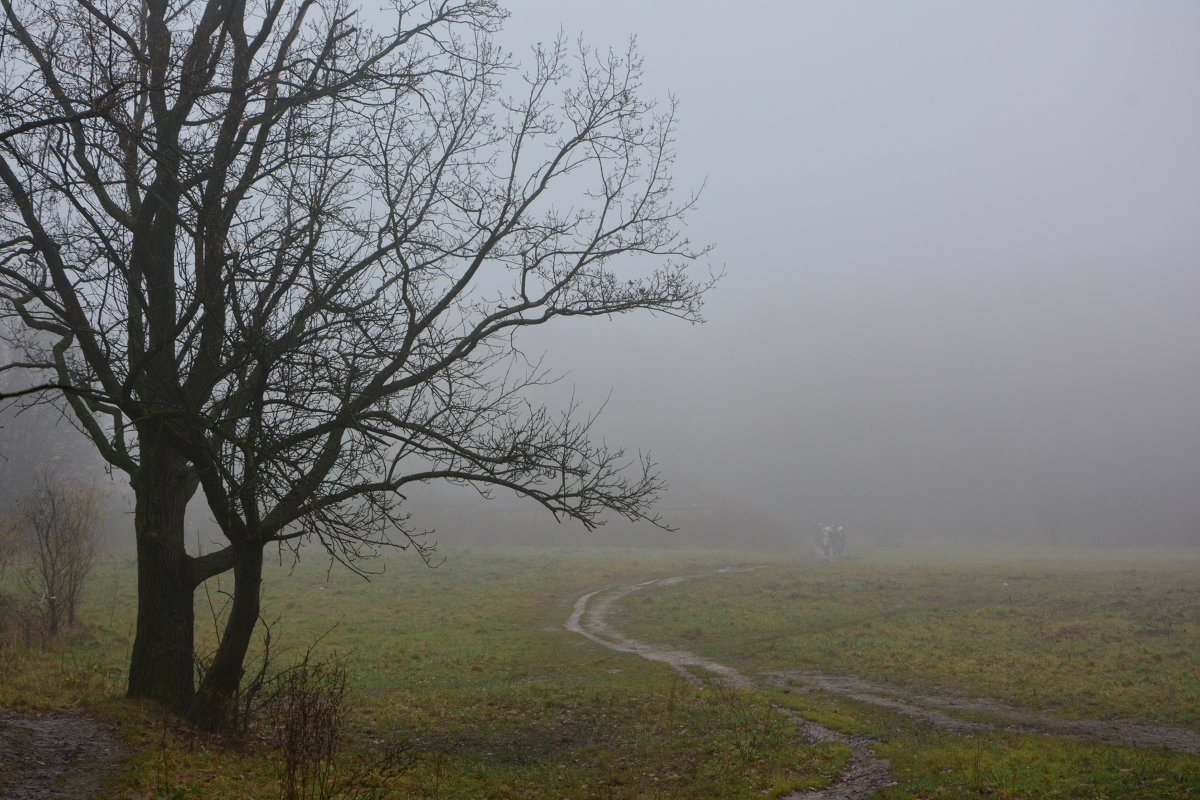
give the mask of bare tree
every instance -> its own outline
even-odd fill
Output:
[[[23,328],[53,334],[55,344],[6,368],[53,371],[51,383],[108,463],[129,473],[134,492],[139,572],[138,628],[130,666],[129,695],[155,697],[214,727],[226,720],[258,613],[264,547],[315,542],[350,567],[389,544],[427,549],[402,506],[405,486],[438,480],[521,494],[556,514],[596,526],[605,511],[656,521],[652,506],[663,485],[650,460],[593,441],[592,421],[576,404],[557,413],[534,403],[529,392],[550,377],[518,347],[522,329],[567,318],[645,311],[695,320],[712,276],[693,279],[688,266],[704,253],[680,233],[693,198],[676,199],[670,182],[676,109],[642,99],[640,57],[554,43],[537,49],[523,72],[490,42],[504,15],[491,0],[394,0],[375,25],[337,0],[54,2],[38,9],[0,0],[5,13],[0,176],[11,200],[0,208],[0,288]],[[195,695],[192,670],[192,593],[208,576],[234,571],[234,602],[214,660]],[[183,508],[199,487],[229,545],[201,558],[186,553]]]
[[[13,562],[19,550],[19,538],[15,522],[8,516],[0,516],[0,580],[2,580],[9,567]]]
[[[20,523],[23,528],[23,538],[29,561],[21,575],[42,617],[45,631],[52,636],[57,635],[63,626],[75,624],[79,597],[85,580],[94,565],[99,545],[98,513],[99,499],[95,488],[60,480],[47,471],[37,475],[34,491],[21,504]]]

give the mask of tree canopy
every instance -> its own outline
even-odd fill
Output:
[[[638,53],[601,51],[561,40],[536,48],[523,68],[491,40],[506,14],[487,0],[393,0],[385,12],[371,15],[342,1],[64,0],[36,6],[3,0],[0,118],[0,285],[10,338],[23,354],[2,369],[27,373],[39,396],[63,402],[108,464],[129,474],[135,493],[139,568],[139,618],[129,693],[152,696],[218,724],[237,685],[258,606],[262,549],[314,540],[347,564],[388,544],[422,543],[408,523],[404,487],[439,480],[518,493],[558,514],[595,526],[605,511],[650,520],[662,482],[649,459],[607,447],[590,436],[593,419],[575,405],[557,411],[540,406],[528,391],[549,378],[519,347],[520,330],[564,318],[646,311],[696,320],[712,275],[693,277],[691,265],[706,253],[681,232],[694,196],[677,197],[671,182],[676,108],[644,98]],[[197,695],[192,692],[190,594],[205,578],[234,569],[234,607],[216,659]],[[198,487],[227,541],[225,549],[200,556],[183,547],[183,509]]]

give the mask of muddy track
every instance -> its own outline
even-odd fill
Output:
[[[774,672],[763,676],[765,683],[783,687],[801,686],[833,693],[908,716],[939,729],[961,732],[994,731],[1060,736],[1140,747],[1160,747],[1180,752],[1200,753],[1200,733],[1185,729],[1142,725],[1120,721],[1072,720],[1039,715],[992,700],[923,694],[907,694],[895,688],[873,684],[852,676],[836,676],[801,670]],[[564,627],[610,649],[669,664],[690,684],[703,689],[702,671],[733,688],[752,689],[757,682],[733,668],[689,652],[662,645],[638,642],[613,629],[606,618],[614,603],[636,591],[672,585],[686,580],[732,571],[733,567],[718,571],[649,581],[624,587],[609,587],[580,596]],[[852,754],[849,766],[835,785],[827,789],[791,795],[787,800],[859,800],[892,783],[886,761],[874,756],[869,738],[844,736],[783,709],[810,742],[840,741],[850,747]],[[986,715],[996,721],[970,720],[953,715],[955,711]]]
[[[755,681],[735,669],[689,652],[662,645],[648,644],[630,639],[614,629],[607,623],[607,615],[614,603],[634,592],[649,588],[673,585],[689,578],[678,577],[648,581],[630,586],[601,589],[580,597],[565,624],[567,629],[614,651],[633,654],[650,660],[670,664],[689,684],[702,689],[707,684],[700,676],[701,670],[711,674],[715,680],[734,688],[749,689],[755,686]],[[851,755],[847,769],[830,788],[791,794],[783,800],[862,800],[892,783],[887,761],[875,756],[869,738],[858,736],[847,736],[800,717],[786,709],[779,709],[790,718],[807,740],[814,743],[840,742],[850,747]],[[731,572],[734,568],[726,568],[718,572]]]
[[[565,624],[566,628],[614,651],[638,655],[649,660],[667,663],[675,669],[685,681],[697,688],[703,688],[704,682],[692,668],[702,669],[719,676],[723,682],[735,688],[748,689],[753,687],[753,681],[731,668],[682,650],[637,642],[612,629],[607,622],[607,614],[614,603],[632,593],[648,587],[668,585],[679,582],[682,578],[668,578],[615,589],[602,590],[585,595],[578,600],[570,617]]]
[[[111,730],[85,715],[68,713],[54,713],[36,717],[0,717],[0,796],[8,800],[87,800],[99,792],[105,778],[121,758],[122,750]]]
[[[1186,729],[1143,725],[1131,722],[1057,718],[1024,711],[994,700],[922,694],[909,694],[896,688],[874,684],[853,676],[835,676],[800,670],[770,673],[765,677],[768,682],[778,686],[805,686],[841,695],[920,720],[940,729],[963,732],[984,731],[1003,731],[1039,735],[1051,735],[1139,747],[1158,747],[1180,752],[1200,754],[1200,733]],[[955,711],[988,715],[997,721],[966,720],[953,715]]]

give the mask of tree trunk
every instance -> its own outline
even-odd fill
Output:
[[[202,680],[188,716],[192,723],[207,730],[221,730],[227,728],[234,719],[236,701],[244,672],[244,663],[253,632],[259,620],[263,561],[262,546],[255,542],[235,546],[233,601],[217,652],[211,665]]]
[[[138,580],[138,605],[136,635],[129,668],[128,697],[153,699],[180,713],[188,710],[194,695],[194,630],[193,587],[188,571],[184,522],[185,510],[196,484],[185,462],[154,437],[141,432],[142,464],[132,481],[135,497],[135,521]]]

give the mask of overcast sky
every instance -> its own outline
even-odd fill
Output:
[[[688,229],[693,241],[713,243],[712,267],[726,276],[709,298],[702,327],[667,319],[576,320],[531,332],[526,344],[568,375],[564,385],[594,409],[609,398],[599,427],[609,442],[652,451],[673,487],[662,507],[687,543],[696,509],[720,511],[713,524],[735,544],[768,527],[808,537],[823,523],[843,524],[852,536],[899,540],[927,536],[971,539],[1200,544],[1200,2],[844,2],[637,0],[506,0],[512,15],[499,38],[518,58],[560,33],[619,50],[635,34],[645,60],[647,93],[681,102],[676,183],[683,190],[705,187]],[[446,545],[491,532],[497,516],[452,516],[459,499],[434,492],[412,504],[416,524],[441,526]],[[552,534],[568,544],[588,541],[570,527]],[[510,518],[512,531],[536,523]]]
[[[689,226],[693,239],[717,244],[712,263],[728,275],[709,300],[706,326],[632,318],[561,326],[543,343],[583,396],[600,402],[612,390],[603,426],[611,440],[653,449],[674,487],[668,504],[735,502],[764,511],[803,531],[828,520],[874,535],[954,535],[1200,543],[1200,46],[1200,3],[976,2],[865,3],[512,0],[503,41],[517,52],[562,30],[595,44],[619,46],[635,33],[646,61],[648,91],[681,99],[678,185],[707,188]]]

